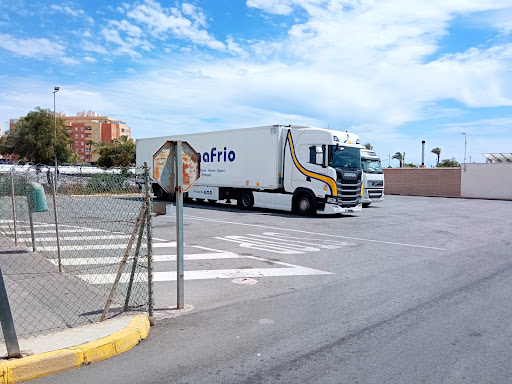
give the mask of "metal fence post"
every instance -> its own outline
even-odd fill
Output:
[[[21,357],[19,345],[11,312],[7,294],[3,278],[2,271],[0,267],[0,321],[8,353],[7,357],[10,358]]]
[[[109,296],[100,320],[100,322],[105,320],[109,310],[114,297],[115,291],[121,279],[123,270],[127,262],[134,241],[138,230],[141,223],[142,219],[146,213],[146,208],[145,203],[140,212],[130,238],[127,246],[122,260],[121,260],[119,268]]]
[[[151,211],[150,181],[148,162],[144,162],[144,172],[145,188],[146,222],[147,247],[148,265],[148,315],[151,321],[154,315],[153,312],[154,308],[153,275],[152,245],[152,234]]]
[[[145,212],[140,225],[138,237],[136,247],[135,254],[133,258],[133,263],[127,290],[124,307],[125,312],[129,307],[129,303],[133,284],[137,267],[138,259],[142,242],[146,217]]]
[[[16,217],[16,208],[15,197],[14,176],[14,169],[12,169],[11,172],[11,189],[12,209],[13,217],[14,235],[15,245],[18,246],[17,228]]]
[[[36,250],[35,235],[34,230],[33,217],[32,206],[31,197],[29,196],[27,196],[28,207],[29,219],[30,228],[31,232],[32,248],[35,253]]]
[[[57,191],[56,190],[56,179],[55,177],[55,182],[51,182],[53,202],[54,216],[55,225],[56,239],[57,249],[58,265],[59,273],[62,273],[62,264],[61,253],[60,242],[59,229],[58,222],[57,207],[56,200],[57,202],[56,195]]]

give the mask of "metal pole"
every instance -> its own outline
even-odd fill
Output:
[[[36,250],[35,236],[34,229],[33,219],[32,210],[32,206],[31,197],[29,196],[27,196],[28,205],[29,217],[29,221],[31,233],[32,246],[34,253]]]
[[[129,307],[129,303],[133,284],[137,267],[138,259],[142,242],[143,235],[144,231],[145,221],[148,215],[144,214],[139,230],[135,253],[133,259],[131,272],[126,295],[124,307],[124,310],[127,311]]]
[[[56,86],[55,85],[53,93],[54,97],[54,145],[55,165],[55,189],[57,189],[57,173],[58,169],[57,160],[57,135],[56,114],[56,92],[58,92],[60,87]]]
[[[424,167],[425,166],[424,162],[425,150],[425,140],[423,140],[422,143],[422,161],[421,165]]]
[[[150,187],[149,167],[147,162],[145,162],[144,165],[145,194],[146,208],[146,225],[147,244],[148,266],[148,297],[149,301],[148,306],[148,314],[150,321],[154,321],[153,316],[154,305],[153,276],[152,244],[151,204]]]
[[[177,249],[177,309],[184,309],[184,268],[183,235],[183,195],[182,191],[183,175],[182,143],[183,142],[177,140],[175,143],[175,185],[176,207],[176,227]]]
[[[58,265],[59,273],[63,273],[62,266],[61,252],[60,243],[59,229],[58,222],[57,208],[56,199],[56,184],[57,180],[55,177],[55,179],[52,186],[53,206],[54,212],[55,228],[56,234],[57,254],[58,258]]]
[[[12,170],[11,173],[11,189],[12,207],[13,217],[14,233],[15,245],[18,246],[17,230],[16,219],[16,211],[15,198],[14,179],[14,170]]]
[[[12,358],[21,357],[20,350],[16,333],[13,319],[4,282],[2,272],[0,267],[0,321],[8,353],[7,357]]]
[[[462,132],[463,136],[464,134],[465,139],[464,156],[464,171],[466,171],[466,151],[467,141],[467,137],[465,132]]]
[[[146,212],[147,207],[144,204],[141,210],[137,219],[122,260],[121,260],[119,268],[113,284],[103,312],[99,322],[101,322],[105,320],[109,310],[114,297],[115,291],[121,279],[123,270],[126,263],[130,254],[131,249],[141,222]]]

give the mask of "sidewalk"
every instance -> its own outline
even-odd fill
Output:
[[[88,364],[114,356],[132,348],[149,334],[149,321],[147,316],[133,313],[120,315],[99,324],[99,317],[105,305],[105,292],[100,290],[98,286],[91,285],[71,274],[57,272],[56,265],[38,252],[33,252],[22,246],[17,248],[11,239],[0,235],[0,262],[21,351],[23,358],[6,360],[7,352],[2,333],[0,333],[0,384],[17,383]],[[124,304],[114,301],[112,307]],[[80,300],[85,294],[88,301]]]

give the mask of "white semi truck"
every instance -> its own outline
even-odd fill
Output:
[[[362,181],[363,189],[363,193],[361,201],[364,208],[372,204],[370,203],[383,201],[384,195],[384,174],[382,169],[380,157],[372,150],[367,149],[363,147],[361,150]]]
[[[136,156],[137,166],[142,166],[145,161],[152,166],[154,153],[167,141],[181,140],[189,143],[200,154],[201,172],[199,180],[189,191],[185,198],[205,199],[211,201],[236,199],[239,207],[248,210],[251,206],[298,212],[303,215],[316,214],[334,214],[361,211],[361,184],[362,176],[359,137],[351,133],[334,130],[303,126],[290,126],[274,125],[269,126],[140,139],[136,140]],[[167,196],[158,184],[154,183],[152,188],[155,195],[160,198]]]

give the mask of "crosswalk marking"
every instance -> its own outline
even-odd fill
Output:
[[[95,240],[104,240],[115,239],[130,238],[130,235],[122,234],[117,235],[106,235],[92,236],[86,235],[88,236],[69,236],[71,237],[61,236],[59,237],[61,241],[72,241]],[[38,242],[56,242],[57,238],[55,237],[37,237],[36,240]]]
[[[125,249],[127,246],[127,244],[92,244],[88,245],[61,245],[60,248],[61,251],[71,251],[94,250],[117,249]],[[168,242],[166,243],[156,243],[152,244],[152,248],[159,248],[176,247],[176,242]],[[40,247],[36,247],[38,251],[54,252],[57,251],[57,246],[44,246]],[[141,244],[141,248],[147,248],[147,244]]]
[[[265,268],[243,269],[213,270],[200,270],[184,271],[184,280],[219,279],[224,279],[266,277],[295,276],[316,275],[330,275],[334,273],[299,266],[284,268]],[[78,276],[91,284],[109,284],[113,283],[116,276],[115,274],[86,274]],[[159,282],[176,281],[177,277],[175,270],[167,272],[153,272],[153,278],[155,282]],[[130,273],[122,273],[120,283],[127,283],[130,277]],[[142,276],[137,276],[136,281],[141,282],[145,281],[146,277]]]
[[[121,263],[122,257],[91,257],[93,258],[84,257],[82,258],[78,258],[62,259],[62,265],[69,266],[113,264]],[[184,254],[184,260],[204,260],[227,259],[241,258],[245,257],[229,252],[221,252],[217,253],[211,253],[189,254]],[[165,262],[176,261],[176,255],[153,255],[153,262]],[[55,265],[59,264],[57,260],[53,259],[49,261]]]

